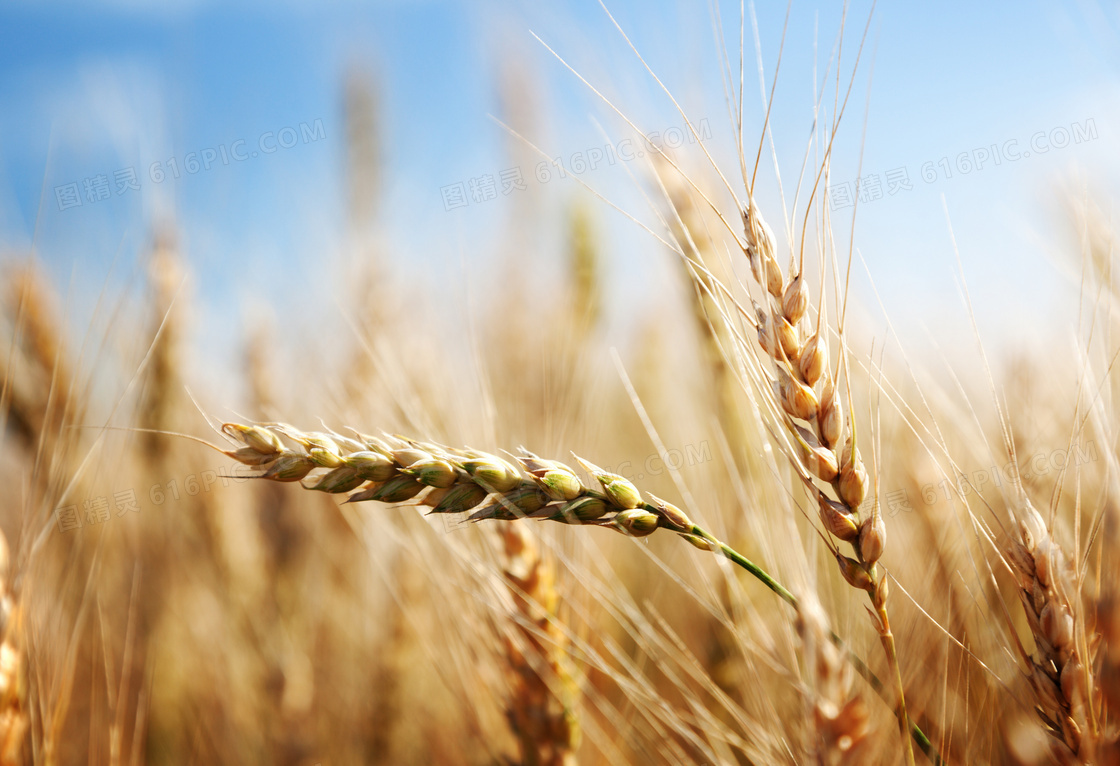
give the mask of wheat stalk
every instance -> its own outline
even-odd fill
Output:
[[[694,202],[691,189],[660,155],[655,156],[657,177],[672,213],[667,222],[672,238],[687,257],[680,260],[681,272],[687,281],[689,304],[701,342],[701,351],[714,391],[714,408],[737,461],[742,461],[747,454],[746,433],[737,380],[724,350],[731,345],[733,337],[725,317],[720,313],[718,304],[719,284],[710,262],[712,238],[706,227],[700,210]]]
[[[155,431],[173,429],[177,424],[173,421],[178,408],[176,398],[179,394],[181,377],[180,342],[184,321],[181,308],[175,306],[176,298],[184,280],[184,270],[173,230],[168,228],[159,232],[154,240],[148,266],[150,289],[152,297],[152,340],[145,372],[146,378],[143,399],[140,410],[143,425]],[[153,433],[144,433],[143,454],[155,470],[162,470],[167,460],[166,443]]]

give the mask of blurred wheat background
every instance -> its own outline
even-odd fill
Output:
[[[903,763],[890,667],[864,596],[842,578],[769,390],[754,376],[758,347],[751,265],[719,217],[744,230],[716,167],[744,194],[736,122],[742,67],[744,160],[759,206],[774,229],[786,277],[805,276],[814,327],[818,312],[868,473],[868,497],[886,526],[891,620],[909,715],[933,743],[917,763],[1119,763],[1120,613],[1116,239],[1117,9],[1113,4],[1067,12],[1035,4],[1005,13],[950,6],[937,14],[869,6],[770,8],[684,4],[608,6],[684,111],[680,114],[597,3],[553,9],[388,2],[366,7],[141,8],[13,5],[0,11],[0,470],[6,490],[0,509],[0,763],[463,764]],[[229,421],[393,434],[511,457],[520,448],[574,465],[574,452],[673,504],[781,581],[801,602],[795,610],[729,561],[661,532],[646,538],[531,520],[471,522],[412,503],[389,506],[248,478],[260,472],[175,433],[221,442],[213,425]],[[855,656],[886,683],[879,692],[852,665]],[[803,236],[810,251],[803,273],[791,267]]]

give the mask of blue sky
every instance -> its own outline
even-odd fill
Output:
[[[226,327],[237,327],[244,303],[320,306],[341,277],[330,266],[346,248],[341,83],[349,66],[369,71],[378,82],[384,163],[379,225],[393,256],[424,272],[441,274],[492,259],[524,196],[562,204],[585,193],[568,178],[540,186],[531,176],[536,160],[488,117],[504,114],[499,83],[512,72],[522,77],[535,105],[536,140],[549,155],[562,157],[626,138],[629,130],[531,37],[530,29],[555,48],[648,131],[682,127],[682,122],[595,2],[557,4],[424,2],[225,4],[188,0],[157,6],[124,2],[13,2],[0,6],[0,250],[19,251],[32,246],[60,283],[75,286],[74,319],[81,325],[103,281],[127,280],[156,220],[175,220],[190,260],[201,339],[234,346]],[[885,191],[858,209],[856,238],[894,319],[911,332],[944,321],[946,304],[957,306],[947,220],[951,220],[982,320],[999,340],[1072,301],[1060,275],[1063,193],[1082,184],[1099,191],[1106,212],[1120,176],[1120,50],[1116,5],[879,3],[834,156],[834,186],[874,173]],[[737,170],[707,3],[610,3],[619,22],[695,120],[707,119],[717,160],[731,174]],[[814,66],[824,67],[839,29],[840,3],[794,3],[772,122],[783,183],[796,176],[812,121]],[[597,210],[614,268],[636,291],[656,286],[666,272],[647,233],[604,205]],[[520,164],[531,190],[447,211],[441,189]],[[641,163],[618,164],[581,177],[641,220],[652,220],[626,171],[641,175]],[[757,10],[765,73],[772,76],[786,5],[762,3]],[[747,141],[756,142],[762,112],[753,35],[747,23]],[[841,72],[847,76],[869,5],[857,2],[851,9]],[[1011,142],[1021,159],[973,167],[990,147]],[[905,168],[913,189],[886,194],[886,172]],[[737,4],[722,7],[724,29],[737,49]],[[84,204],[61,209],[58,188],[76,183]],[[103,174],[109,198],[90,202],[84,183]],[[762,197],[778,205],[772,165],[765,163]],[[117,191],[115,173],[131,168],[139,188]],[[215,153],[208,169],[187,173],[189,156],[203,162],[207,148]],[[1050,150],[1023,157],[1039,132]],[[247,159],[221,161],[238,140]]]

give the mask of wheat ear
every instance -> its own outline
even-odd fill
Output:
[[[531,532],[522,524],[508,524],[501,527],[503,547],[502,572],[516,604],[516,630],[506,638],[506,653],[513,676],[513,690],[508,704],[507,717],[520,749],[520,762],[524,766],[576,766],[575,751],[579,744],[580,734],[574,704],[577,688],[568,660],[566,638],[557,621],[559,597],[555,584],[555,565],[543,555]]]
[[[1020,597],[1037,648],[1032,656],[1022,651],[1029,670],[1029,679],[1036,698],[1036,708],[1049,733],[1068,751],[1060,757],[1066,762],[1074,755],[1082,764],[1095,762],[1101,724],[1097,717],[1100,699],[1092,670],[1098,663],[1086,654],[1091,651],[1087,641],[1084,610],[1078,603],[1074,568],[1062,549],[1052,538],[1042,517],[1028,502],[1019,524],[1020,540],[1011,540],[1007,548],[1008,560],[1016,577]]]
[[[645,501],[631,481],[575,457],[595,478],[599,490],[585,485],[575,471],[561,462],[544,459],[524,449],[516,459],[517,466],[501,457],[473,449],[457,449],[395,436],[374,437],[357,432],[348,437],[337,433],[305,432],[283,423],[252,424],[225,423],[221,431],[237,448],[220,452],[246,465],[260,469],[257,478],[281,482],[300,482],[303,488],[337,494],[350,493],[347,502],[374,501],[390,504],[413,502],[429,507],[432,513],[467,513],[470,521],[536,519],[568,524],[606,527],[632,537],[643,537],[662,529],[674,532],[699,549],[721,554],[756,578],[797,610],[799,600],[769,573],[696,524],[678,507],[650,494]],[[941,763],[929,740],[916,724],[910,723],[910,734],[934,763]],[[881,694],[883,685],[857,656],[849,652],[851,664]],[[844,642],[832,633],[829,638],[840,647]]]
[[[865,703],[859,694],[853,693],[851,666],[838,646],[829,639],[828,620],[823,610],[811,593],[801,599],[796,625],[811,685],[806,694],[814,736],[812,751],[818,764],[830,766],[852,766],[865,761],[867,747],[868,713]]]
[[[895,678],[898,697],[897,714],[908,764],[914,763],[903,683],[887,609],[888,578],[877,564],[885,549],[886,531],[877,497],[867,513],[860,514],[869,489],[869,476],[858,449],[854,422],[846,421],[840,396],[838,376],[833,376],[829,362],[828,328],[823,305],[818,305],[814,332],[803,340],[803,327],[811,302],[802,261],[796,274],[784,275],[776,257],[774,236],[751,195],[741,212],[745,236],[743,247],[753,277],[764,293],[765,306],[756,306],[755,322],[759,343],[769,358],[774,375],[773,394],[795,447],[790,455],[807,489],[817,502],[820,520],[827,534],[851,545],[855,557],[844,555],[826,536],[844,579],[850,586],[866,591],[874,608],[876,627]],[[817,480],[831,486],[831,496]]]
[[[701,211],[694,202],[691,189],[681,176],[670,168],[662,155],[656,155],[655,164],[657,176],[670,208],[667,224],[673,239],[687,257],[679,259],[681,273],[688,287],[689,304],[700,339],[701,352],[713,389],[715,411],[736,462],[741,466],[748,452],[745,422],[738,380],[725,352],[733,343],[734,338],[725,316],[720,313],[717,297],[720,289],[717,276],[713,273],[712,238],[706,227]]]
[[[458,449],[396,436],[342,435],[337,433],[305,432],[283,423],[255,424],[225,423],[221,430],[239,448],[220,451],[241,463],[262,469],[257,478],[283,482],[301,482],[303,488],[337,494],[351,492],[347,502],[376,501],[392,504],[412,501],[431,508],[431,513],[470,513],[469,521],[535,519],[570,524],[606,527],[633,537],[644,537],[662,528],[678,534],[702,550],[718,552],[744,568],[790,604],[796,605],[795,596],[765,571],[692,522],[680,508],[650,494],[645,501],[633,483],[574,455],[575,459],[597,481],[598,489],[585,485],[574,470],[562,462],[546,460],[522,448],[514,464],[498,456],[469,448]]]

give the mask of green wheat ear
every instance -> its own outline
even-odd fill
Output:
[[[577,460],[597,481],[599,489],[585,485],[569,467],[523,450],[517,460],[526,471],[523,476],[512,464],[495,455],[394,436],[350,438],[331,433],[303,432],[287,424],[225,424],[220,429],[238,448],[220,451],[262,471],[256,478],[274,481],[295,481],[290,466],[299,466],[303,488],[324,491],[351,492],[347,502],[375,501],[390,504],[412,501],[440,513],[469,513],[469,521],[496,520],[518,522],[533,519],[570,525],[604,527],[632,537],[644,537],[661,529],[675,533],[699,549],[720,554],[747,571],[796,609],[801,609],[799,599],[763,569],[694,523],[680,508],[652,494],[643,499],[634,483],[576,456]],[[348,483],[323,479],[342,472],[351,477],[370,463],[369,452],[377,453],[378,478],[344,490]],[[864,586],[885,598],[885,582],[872,587],[865,563],[847,559],[854,576],[868,579]],[[932,761],[940,762],[922,730],[907,719],[907,730]],[[849,653],[849,662],[881,692],[883,686],[860,659]],[[830,632],[830,641],[842,648],[842,640]],[[322,465],[316,466],[311,452],[318,451]]]

